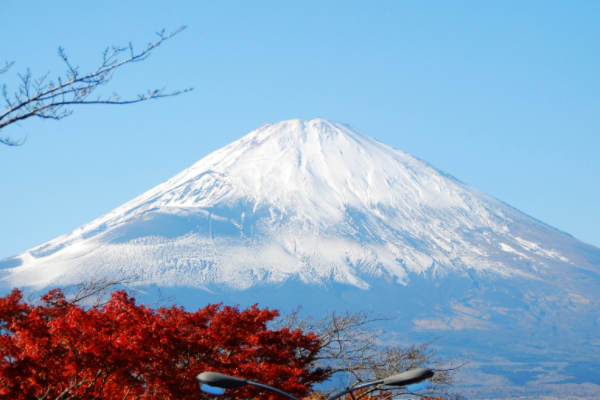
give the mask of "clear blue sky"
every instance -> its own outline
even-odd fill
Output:
[[[4,2],[0,7],[0,61],[16,61],[12,71],[0,77],[14,92],[16,73],[30,68],[35,77],[48,71],[55,77],[65,72],[55,52],[61,45],[83,72],[95,67],[105,46],[131,42],[138,50],[154,39],[154,31],[188,25],[188,29],[159,48],[148,60],[120,71],[109,88],[124,96],[157,87],[196,89],[188,95],[130,106],[80,107],[65,121],[28,121],[2,132],[17,138],[27,135],[27,143],[19,148],[0,147],[0,258],[12,256],[70,231],[98,217],[178,173],[211,152],[235,140],[264,123],[296,118],[307,119],[320,117],[348,123],[383,142],[414,155],[534,217],[600,247],[600,2],[594,1],[263,1],[109,1],[99,2]]]

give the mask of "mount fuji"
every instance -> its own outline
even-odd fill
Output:
[[[524,355],[546,362],[577,360],[587,366],[584,372],[568,375],[565,364],[526,378],[539,384],[599,384],[600,334],[600,250],[531,217],[408,154],[374,140],[350,126],[321,119],[307,121],[293,120],[265,125],[203,159],[166,182],[79,229],[9,259],[0,261],[0,285],[36,288],[76,284],[91,278],[135,276],[181,295],[188,304],[200,305],[204,301],[270,305],[280,307],[302,304],[308,309],[375,309],[399,316],[395,330],[407,333],[402,340],[442,335],[448,347],[513,360]],[[488,368],[479,370],[482,381],[495,374]],[[504,380],[519,383],[502,374]]]

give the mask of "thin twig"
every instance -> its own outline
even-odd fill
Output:
[[[66,107],[77,105],[94,105],[98,104],[113,105],[124,105],[137,103],[149,100],[176,96],[194,90],[190,88],[166,93],[165,88],[149,90],[144,94],[139,94],[134,98],[123,100],[114,92],[106,98],[100,96],[93,100],[88,100],[89,96],[99,87],[109,83],[117,69],[127,64],[144,61],[156,47],[185,29],[185,25],[165,36],[164,30],[157,33],[159,40],[149,44],[142,52],[136,55],[130,42],[127,48],[116,47],[108,48],[102,53],[102,60],[98,68],[92,72],[84,75],[79,72],[79,67],[73,65],[62,47],[58,48],[58,55],[65,64],[67,68],[64,81],[59,77],[56,84],[52,81],[48,81],[48,72],[34,82],[29,68],[24,75],[18,74],[21,82],[17,92],[11,97],[6,89],[6,85],[2,85],[2,93],[6,106],[6,111],[0,114],[0,130],[9,125],[34,117],[42,119],[49,119],[60,120],[72,114],[72,110]],[[10,146],[19,146],[26,140],[14,140],[9,137],[0,137],[0,143]],[[6,72],[14,63],[8,63],[0,69],[0,74]],[[127,49],[130,56],[124,59],[119,58]]]

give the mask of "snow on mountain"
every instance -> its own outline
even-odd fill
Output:
[[[203,159],[166,182],[79,229],[0,263],[0,290],[5,292],[13,286],[41,289],[103,278],[135,277],[177,296],[177,303],[193,308],[209,302],[248,305],[256,303],[286,310],[301,304],[312,313],[328,310],[374,310],[399,317],[386,328],[403,343],[441,336],[444,352],[458,354],[473,353],[477,362],[467,377],[475,382],[472,390],[487,398],[509,387],[526,384],[537,395],[559,390],[555,383],[576,382],[584,386],[564,386],[563,392],[591,391],[600,396],[600,250],[536,220],[432,167],[427,163],[377,141],[346,125],[320,119],[308,121],[294,120],[265,125]],[[512,393],[524,394],[523,385]],[[485,395],[481,382],[490,389]]]
[[[407,285],[413,275],[445,276],[449,273],[483,274],[501,277],[528,277],[535,280],[553,264],[570,265],[582,258],[572,251],[571,237],[537,221],[440,171],[425,162],[379,142],[346,125],[321,119],[308,121],[294,120],[264,125],[233,143],[211,154],[166,182],[79,229],[3,262],[4,285],[43,287],[82,281],[92,276],[112,276],[135,275],[163,286],[187,286],[211,291],[216,288],[238,290],[269,284],[278,285],[290,280],[321,286],[336,282],[368,290],[370,277],[392,277],[399,285]]]

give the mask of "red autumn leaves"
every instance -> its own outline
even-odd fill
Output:
[[[21,292],[16,290],[0,300],[0,399],[22,400],[35,399],[117,399],[122,400],[145,399],[197,399],[211,396],[200,394],[195,376],[204,371],[213,371],[262,382],[300,397],[308,395],[312,384],[326,379],[325,371],[311,369],[310,365],[319,351],[320,341],[315,335],[285,329],[271,330],[267,324],[279,315],[275,311],[253,307],[242,311],[236,308],[210,305],[195,312],[187,312],[182,308],[152,308],[137,304],[124,292],[114,292],[107,305],[87,309],[67,301],[61,290],[54,290],[43,296],[40,305],[31,305],[23,301]],[[246,386],[232,393],[235,398],[273,399],[279,396]]]

